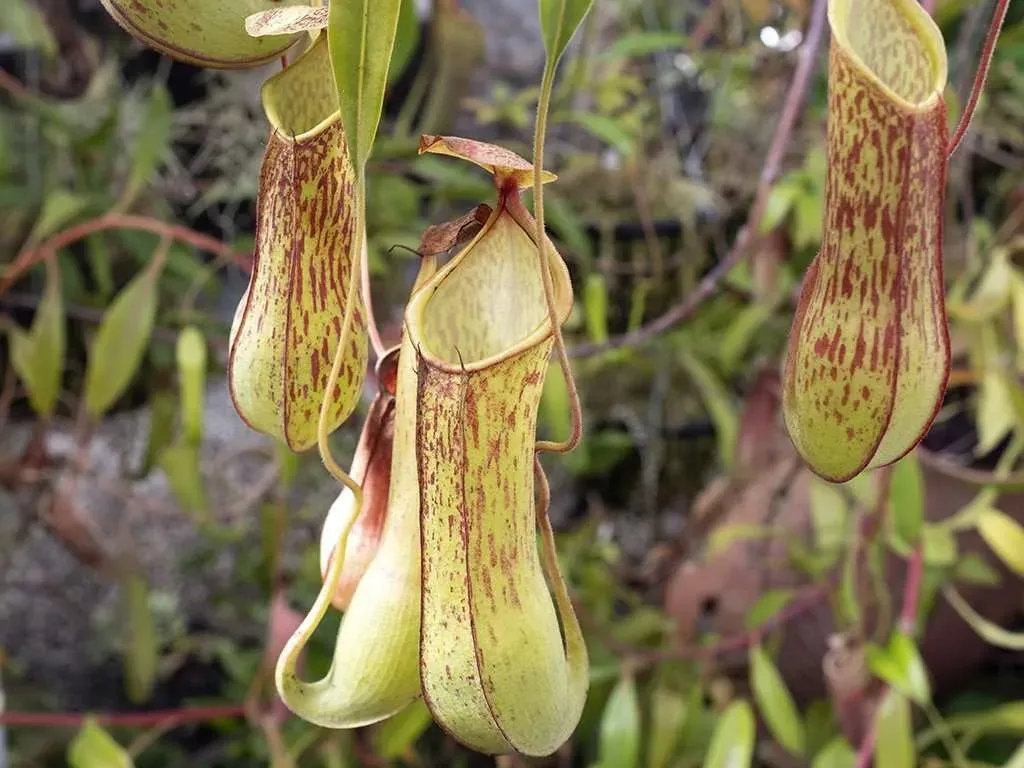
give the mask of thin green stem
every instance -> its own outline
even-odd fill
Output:
[[[573,450],[580,441],[582,434],[582,414],[580,400],[563,337],[560,320],[555,305],[553,284],[545,249],[554,250],[547,238],[545,229],[543,195],[543,156],[547,123],[557,59],[547,63],[542,79],[537,110],[533,153],[534,193],[534,208],[536,223],[536,240],[541,266],[542,279],[555,348],[568,393],[571,415],[571,433],[567,441],[538,441],[536,448],[540,451],[563,453]]]

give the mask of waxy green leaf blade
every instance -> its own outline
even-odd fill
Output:
[[[906,697],[898,691],[890,690],[885,696],[875,715],[876,729],[875,766],[879,768],[912,768],[916,765],[915,756],[916,752],[913,741],[910,706]]]
[[[775,664],[760,645],[753,645],[750,650],[750,676],[752,689],[761,713],[779,744],[793,755],[804,755],[806,739],[803,723],[792,697],[784,681]]]
[[[47,275],[43,295],[28,333],[14,326],[10,327],[9,336],[11,362],[28,395],[31,406],[38,415],[45,418],[51,415],[59,398],[64,364],[66,343],[65,320],[61,283],[55,263],[52,259],[47,261]]]
[[[132,768],[133,762],[127,751],[118,744],[95,720],[90,718],[83,725],[70,744],[68,750],[68,763],[71,768]]]
[[[122,598],[124,607],[125,635],[124,667],[126,692],[130,701],[137,704],[146,701],[152,693],[156,680],[159,652],[153,618],[149,603],[149,588],[143,577],[132,574],[122,584]]]
[[[359,175],[369,157],[380,119],[390,63],[396,36],[401,0],[330,0],[327,36],[342,122],[348,142],[353,165]]]
[[[641,720],[640,710],[635,681],[632,676],[627,675],[619,679],[605,706],[601,721],[599,744],[599,758],[601,768],[635,768],[639,765]]]
[[[194,445],[198,445],[202,440],[207,359],[206,343],[202,333],[196,326],[188,326],[180,332],[176,346],[176,359],[178,368],[182,425],[185,438]]]
[[[564,52],[575,33],[593,4],[593,0],[539,0],[539,7],[541,31],[545,49],[550,64],[557,62]]]
[[[704,763],[704,768],[748,768],[752,764],[756,731],[755,718],[748,702],[740,700],[732,703],[718,719]]]
[[[894,531],[903,543],[911,547],[916,545],[920,536],[924,518],[924,482],[919,463],[916,457],[910,454],[897,463],[892,472],[889,496],[891,508],[891,518]]]

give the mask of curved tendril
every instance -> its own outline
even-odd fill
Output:
[[[546,236],[544,220],[543,191],[543,157],[547,118],[555,72],[554,64],[549,63],[544,72],[538,103],[535,128],[533,168],[534,178],[534,204],[536,224],[536,242],[541,265],[542,281],[556,350],[569,399],[571,415],[571,434],[566,441],[537,441],[536,451],[567,453],[575,448],[582,436],[582,416],[580,400],[554,302],[554,291],[546,250],[561,258]]]

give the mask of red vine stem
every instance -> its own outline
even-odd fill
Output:
[[[960,145],[967,132],[986,82],[997,41],[1008,11],[1009,0],[997,0],[993,15],[982,49],[980,58],[970,94],[957,126],[947,148],[947,156],[951,156]]]
[[[11,265],[7,267],[0,278],[0,296],[30,268],[46,256],[81,239],[98,232],[113,229],[125,229],[146,231],[167,238],[187,243],[198,248],[231,260],[245,271],[251,271],[251,262],[248,256],[235,251],[222,241],[184,226],[171,224],[150,217],[131,214],[110,213],[71,227],[55,235],[33,249],[22,251]]]
[[[79,727],[87,720],[92,719],[104,726],[125,727],[150,727],[158,725],[178,725],[203,722],[219,719],[237,718],[245,716],[244,705],[220,705],[222,706],[191,707],[143,712],[86,713],[4,712],[0,712],[0,725],[35,727]]]
[[[632,332],[613,337],[604,342],[578,345],[568,349],[571,357],[585,357],[626,346],[640,346],[683,322],[709,297],[715,292],[721,279],[746,257],[748,248],[754,240],[774,182],[778,174],[804,99],[815,64],[826,21],[827,0],[815,0],[805,42],[786,95],[785,103],[762,169],[752,205],[745,225],[728,253],[700,282],[695,289],[678,304],[653,321]]]

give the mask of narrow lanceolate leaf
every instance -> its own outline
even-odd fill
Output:
[[[379,123],[390,62],[396,36],[401,0],[329,0],[328,36],[331,61],[341,114],[341,121],[348,139],[354,167],[360,172],[369,156]]]
[[[652,690],[650,697],[650,723],[646,747],[646,768],[668,768],[676,748],[682,738],[684,725],[687,719],[688,711],[687,699],[681,694],[665,686],[659,685]]]
[[[71,768],[131,768],[133,762],[128,752],[118,744],[116,740],[92,719],[88,719],[69,745],[68,752],[68,763]]]
[[[178,369],[181,404],[180,408],[184,436],[188,442],[198,446],[202,439],[204,412],[204,402],[207,360],[207,352],[205,340],[201,331],[196,326],[188,326],[179,335],[176,347],[176,357]]]
[[[491,753],[515,751],[530,755],[550,755],[571,735],[581,715],[588,679],[586,648],[557,564],[549,527],[542,516],[543,557],[537,552],[534,462],[537,412],[553,341],[542,284],[541,263],[532,236],[532,221],[521,226],[508,209],[522,213],[514,183],[516,169],[500,166],[494,168],[502,194],[497,207],[474,240],[415,293],[406,311],[406,330],[417,354],[416,454],[419,473],[422,587],[420,669],[424,696],[436,719],[452,735],[475,750]],[[546,249],[559,318],[562,322],[572,307],[571,285],[565,265],[552,249]]]
[[[248,34],[255,37],[270,35],[291,34],[322,29],[327,26],[328,11],[326,7],[298,6],[277,7],[247,16],[245,23],[245,29]]]
[[[347,300],[355,300],[352,331],[330,408],[328,427],[332,431],[351,413],[359,398],[365,373],[367,352],[364,311],[360,291],[349,285],[354,217],[353,173],[336,105],[326,41],[322,36],[304,56],[266,82],[261,95],[272,127],[260,175],[253,271],[249,287],[238,308],[232,330],[228,369],[229,389],[240,416],[253,428],[283,438],[292,450],[305,450],[316,443],[318,416],[337,347]]]
[[[157,84],[152,88],[132,151],[130,172],[127,185],[121,199],[121,207],[127,207],[152,175],[159,167],[170,144],[173,114],[173,106],[170,95],[164,86]]]
[[[988,545],[1003,562],[1020,577],[1024,578],[1024,528],[1008,515],[994,508],[985,508],[978,516],[977,529]]]
[[[791,695],[775,664],[760,645],[753,645],[750,651],[750,669],[751,685],[761,713],[775,738],[781,746],[794,755],[803,755],[805,748],[805,734],[803,724]]]
[[[280,55],[296,40],[295,36],[253,37],[247,34],[244,24],[248,16],[277,7],[278,0],[163,0],[159,2],[135,0],[101,0],[102,4],[118,24],[135,37],[158,51],[178,60],[205,67],[222,68],[235,68],[256,66]]]
[[[125,642],[124,655],[125,685],[129,700],[137,704],[146,701],[151,695],[156,679],[157,667],[159,659],[158,646],[151,610],[149,604],[149,590],[145,580],[136,575],[131,575],[122,584],[124,607],[124,634]]]
[[[1024,651],[1024,632],[1012,632],[990,621],[975,611],[953,586],[947,585],[943,592],[946,599],[965,622],[969,624],[979,636],[991,645],[1011,650]]]
[[[904,695],[891,689],[885,696],[876,713],[876,730],[875,765],[879,768],[912,768],[916,766],[910,707],[908,700]]]
[[[539,7],[541,30],[544,45],[549,61],[554,63],[560,58],[593,3],[593,0],[539,0]]]
[[[747,701],[735,701],[725,711],[717,721],[707,755],[703,764],[704,768],[747,768],[752,764],[756,731],[756,727],[752,709]]]
[[[599,759],[601,768],[636,768],[639,764],[641,720],[640,710],[635,681],[632,676],[625,676],[619,680],[606,703],[601,722]]]
[[[45,418],[51,415],[59,397],[64,364],[66,342],[65,329],[65,317],[60,278],[54,259],[46,261],[47,274],[43,295],[28,333],[13,325],[9,331],[11,362],[28,395],[30,403],[36,414]]]
[[[816,473],[832,481],[845,481],[866,468],[891,463],[907,453],[925,434],[941,403],[950,361],[942,275],[942,220],[947,138],[946,111],[942,96],[946,81],[946,54],[938,27],[915,0],[829,0],[829,18],[833,36],[829,65],[828,157],[822,249],[806,273],[790,336],[785,372],[784,409],[787,427],[796,448]]]
[[[894,531],[903,543],[912,547],[916,544],[921,532],[924,518],[924,483],[919,463],[914,455],[908,455],[896,465],[891,476],[890,489],[891,518]]]
[[[103,317],[90,350],[83,394],[86,412],[95,419],[102,416],[121,396],[132,382],[145,356],[155,319],[158,299],[157,281],[164,258],[159,254],[150,265],[130,282],[117,296]]]

